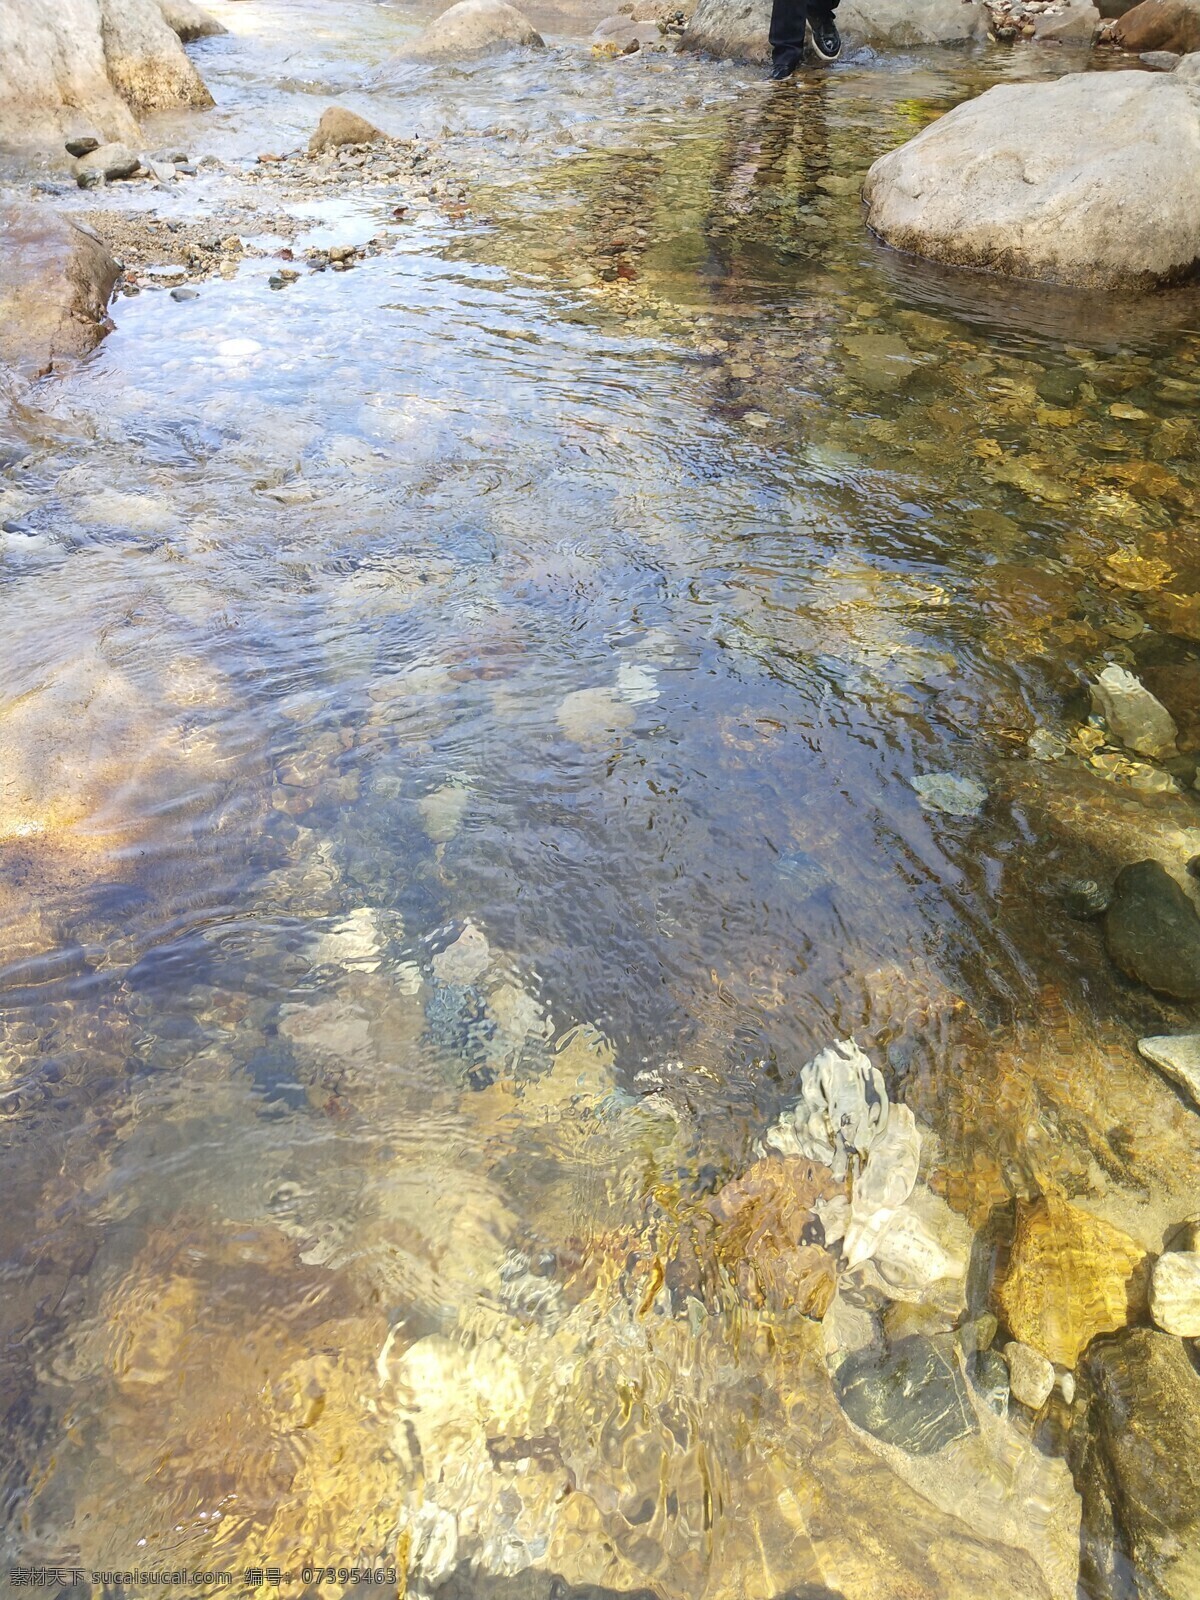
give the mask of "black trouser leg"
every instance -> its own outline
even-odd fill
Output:
[[[805,39],[809,0],[773,0],[769,37],[774,65],[797,65],[803,56],[805,47]]]

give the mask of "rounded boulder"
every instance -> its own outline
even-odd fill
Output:
[[[1056,81],[999,85],[958,107],[873,164],[863,188],[868,224],[881,239],[899,249],[938,261],[1014,277],[1090,287],[1147,289],[1184,280],[1200,262],[1200,86],[1173,73],[1113,72],[1069,75]]]
[[[429,24],[423,33],[400,53],[401,60],[427,60],[460,59],[495,53],[514,48],[544,46],[543,38],[528,20],[514,7],[501,0],[460,0]]]

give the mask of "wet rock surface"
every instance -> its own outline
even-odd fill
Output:
[[[1126,866],[1118,875],[1105,919],[1105,937],[1110,956],[1122,971],[1152,989],[1181,1000],[1200,1000],[1200,917],[1190,897],[1157,861],[1143,861]]]
[[[137,172],[141,164],[139,155],[127,146],[119,143],[104,144],[81,156],[76,163],[76,177],[81,188],[87,188],[102,183],[132,178]]]
[[[310,140],[308,148],[310,155],[315,155],[344,146],[369,145],[385,140],[387,136],[364,118],[341,106],[330,106],[322,113],[319,123]]]
[[[41,207],[0,207],[0,234],[4,239],[0,258],[0,358],[31,374],[43,373],[57,362],[77,357],[94,347],[109,329],[107,306],[118,275],[118,265],[101,240],[85,226],[78,226]]]
[[[1081,1367],[1081,1402],[1086,1408],[1085,1420],[1072,1438],[1072,1464],[1083,1500],[1082,1579],[1084,1591],[1100,1600],[1190,1600],[1200,1582],[1200,1377],[1181,1342],[1164,1333],[1134,1328],[1117,1337],[1096,1341]]]

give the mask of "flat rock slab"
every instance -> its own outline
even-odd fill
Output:
[[[887,243],[934,260],[1009,276],[1090,287],[1147,289],[1184,279],[1200,262],[1200,87],[1179,75],[1129,72],[1066,75],[1056,81],[999,85],[949,112],[909,142],[873,163],[864,186],[868,225]]]
[[[1158,862],[1149,860],[1128,865],[1118,875],[1105,921],[1105,937],[1110,956],[1122,971],[1159,993],[1184,1001],[1200,1000],[1200,918],[1189,896]]]
[[[78,357],[94,347],[110,328],[106,308],[119,271],[116,260],[95,233],[39,206],[0,207],[0,359],[31,377],[48,371],[58,359]]]

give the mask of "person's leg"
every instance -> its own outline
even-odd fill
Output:
[[[812,0],[809,9],[814,54],[822,60],[832,61],[841,53],[841,39],[834,20],[834,14],[837,10],[838,0]]]
[[[786,77],[798,66],[803,58],[808,10],[808,0],[773,0],[769,39],[772,51],[772,77]]]

